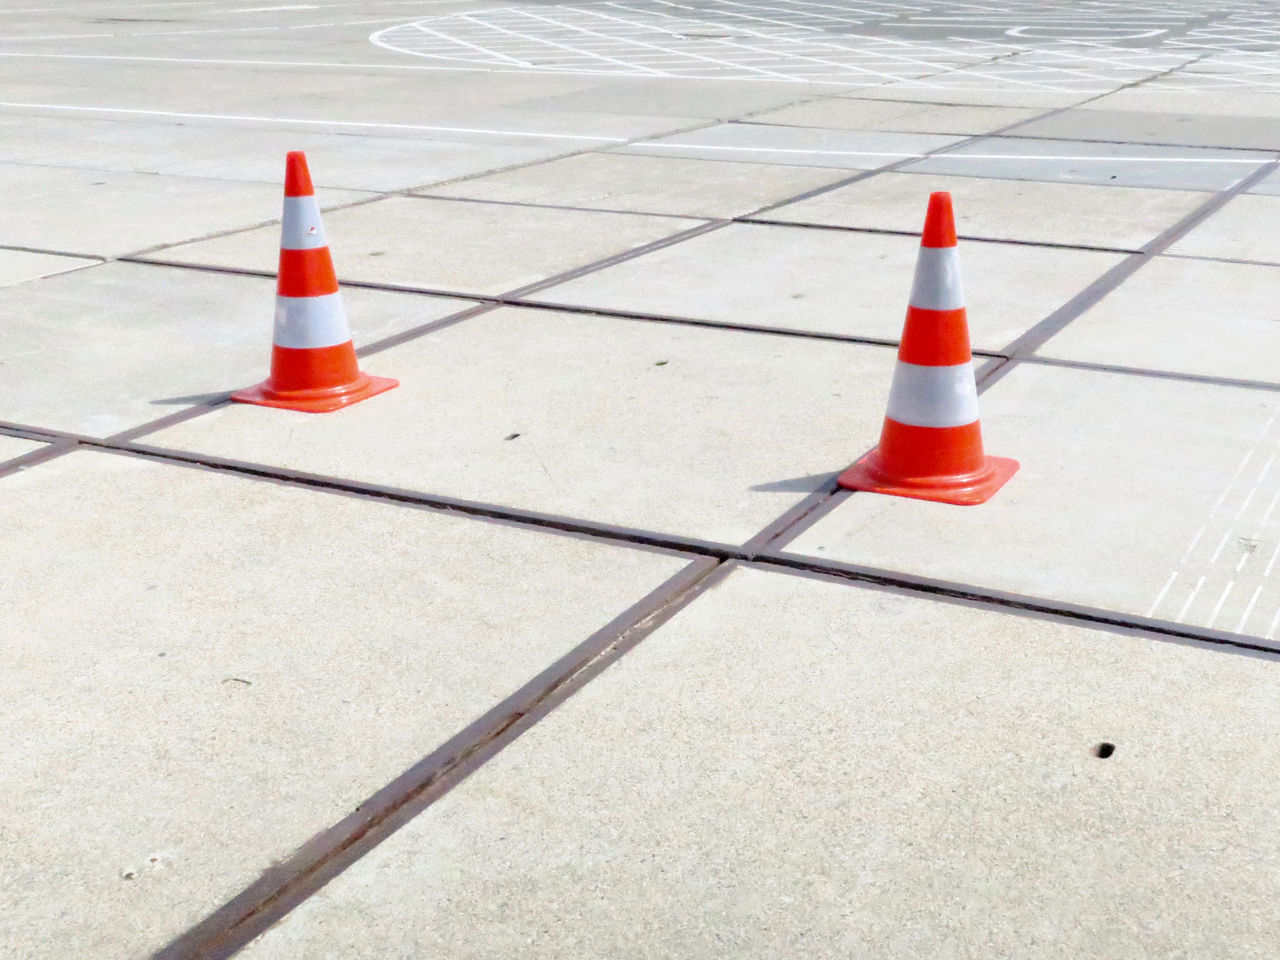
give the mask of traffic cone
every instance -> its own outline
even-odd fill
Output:
[[[837,482],[844,488],[964,505],[983,503],[992,497],[1020,467],[1016,460],[984,456],[966,313],[963,303],[951,194],[939,191],[930,196],[906,319],[879,445],[842,474]]]
[[[282,231],[270,376],[264,383],[232,394],[235,401],[316,413],[336,410],[399,386],[397,380],[366,375],[360,371],[304,153],[297,151],[287,153]]]

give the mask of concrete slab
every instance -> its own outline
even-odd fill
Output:
[[[392,197],[340,211],[324,218],[339,279],[386,283],[410,287],[496,295],[690,228],[690,220],[629,214],[547,209],[413,197]],[[278,257],[279,227],[265,227],[205,241],[165,249],[162,258],[183,263],[272,270]]]
[[[738,323],[895,340],[900,337],[919,241],[910,237],[741,223],[541,291],[534,298],[550,302],[693,318],[720,323]],[[1065,302],[1122,258],[1117,254],[971,242],[962,244],[961,253],[973,343],[980,349],[996,351]],[[916,217],[923,217],[923,205],[915,204]]]
[[[818,100],[787,106],[777,110],[751,115],[752,122],[812,127],[921,133],[978,135],[985,134],[1040,115],[1044,111],[1034,108],[991,106],[964,106],[930,103],[912,103],[888,100],[854,99],[842,97]]]
[[[1280,323],[1276,322],[1276,289],[1280,282],[1280,270],[1275,267],[1162,257],[1152,261],[1036,351],[1045,356],[1222,377],[1280,382]]]
[[[577,77],[578,89],[528,97],[520,100],[521,107],[531,110],[573,111],[651,115],[694,116],[710,120],[770,109],[813,94],[812,84],[722,79],[711,82],[656,76],[611,77],[598,75]],[[533,78],[526,74],[520,81],[526,83]]]
[[[246,960],[446,957],[741,957],[884,958],[1025,956],[1105,960],[1187,954],[1216,960],[1269,953],[1277,870],[1275,828],[1257,820],[1258,798],[1280,774],[1272,743],[1280,731],[1274,692],[1276,664],[748,569],[702,597],[441,800],[325,887],[242,953]],[[1103,741],[1116,745],[1108,760],[1093,753]]]
[[[5,331],[4,375],[0,377],[0,419],[104,437],[172,413],[208,395],[227,392],[264,379],[270,363],[275,280],[124,263],[114,263],[6,290],[0,301],[0,323]],[[343,299],[357,346],[467,308],[464,301],[348,288]]]
[[[1190,114],[1203,117],[1244,117],[1259,120],[1268,120],[1280,114],[1280,92],[1245,83],[1218,90],[1208,88],[1201,77],[1191,76],[1180,79],[1175,77],[1164,78],[1157,83],[1122,89],[1079,105],[1080,109],[1106,111],[1129,111],[1171,115]]]
[[[1280,196],[1280,170],[1269,175],[1249,189],[1248,193],[1276,196]]]
[[[1237,150],[1216,150],[1187,147],[1040,140],[1012,137],[981,140],[940,156],[923,159],[904,168],[912,171],[1021,180],[1058,181],[1104,185],[1218,191],[1234,185],[1272,157],[1268,154]]]
[[[18,250],[0,250],[0,287],[9,286],[31,280],[79,269],[94,265],[97,260],[36,253]]]
[[[630,153],[775,164],[872,169],[910,157],[921,155],[959,141],[963,137],[889,132],[840,130],[747,123],[731,123],[634,144],[618,149]]]
[[[1276,469],[1280,399],[1272,392],[1022,364],[982,396],[983,430],[988,452],[1021,460],[1022,468],[993,501],[973,509],[858,493],[788,547],[789,551],[1108,609],[1255,635],[1275,634],[1280,603],[1280,580],[1267,575],[1271,554],[1280,547],[1280,470]]]
[[[1035,108],[1043,111],[1076,105],[1098,96],[1097,91],[1048,90],[987,83],[968,88],[961,86],[942,87],[927,81],[907,81],[864,87],[840,95],[864,99],[873,99],[952,106],[976,106],[1020,108]]]
[[[848,176],[847,170],[595,152],[575,156],[423,190],[429,195],[694,216],[712,218],[738,216]]]
[[[5,136],[0,141],[0,160],[86,168],[268,182],[282,178],[283,158],[288,150],[305,150],[316,186],[371,191],[397,190],[544,159],[578,147],[563,141],[488,142],[475,140],[398,136],[389,128],[383,136],[357,136],[275,128],[242,128],[67,117],[4,118]]]
[[[0,938],[13,956],[131,958],[147,955],[193,924],[679,569],[683,559],[100,453],[75,453],[2,480],[6,550],[23,562],[0,573],[10,653],[0,686],[0,730],[9,744],[0,787],[6,814],[0,857]]]
[[[402,380],[399,390],[324,418],[239,405],[155,434],[150,443],[629,527],[734,543],[745,541],[827,479],[879,426],[895,356],[891,349],[520,309],[506,309],[485,314],[378,355],[378,372]]]
[[[949,190],[954,197],[958,231],[966,237],[1138,249],[1211,198],[1210,193],[1006,180],[909,173],[883,173],[827,193],[770,211],[764,217],[788,222],[826,224],[859,228],[920,231],[929,192],[936,190]]]
[[[115,256],[233,229],[252,226],[280,216],[281,182],[252,183],[17,164],[0,164],[0,190],[6,198],[6,215],[0,225],[0,244],[36,248],[60,253]],[[322,190],[317,195],[323,208],[360,200],[370,194],[347,191]],[[283,157],[278,157],[279,177],[283,178]]]
[[[0,435],[0,466],[13,459],[35,451],[45,446],[45,444],[38,442],[6,435]]]
[[[1071,110],[1038,120],[1019,128],[1018,134],[1030,137],[1047,137],[1071,140],[1100,140],[1180,145],[1266,149],[1280,149],[1280,118],[1157,112],[1137,110],[1107,110],[1087,108]],[[1193,108],[1196,102],[1183,100],[1183,108]]]
[[[1280,240],[1274,228],[1275,218],[1280,215],[1280,197],[1260,195],[1242,195],[1234,198],[1214,214],[1169,248],[1168,253],[1196,256],[1206,256],[1248,260],[1280,264]]]

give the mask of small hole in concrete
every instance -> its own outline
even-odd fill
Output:
[[[368,256],[373,257],[379,257],[385,255],[385,251],[373,251],[368,254]]]
[[[654,366],[663,366],[667,365],[669,361],[665,360],[655,362]]]
[[[1115,744],[1108,742],[1104,742],[1097,745],[1094,750],[1095,755],[1100,758],[1105,759],[1111,757],[1115,751]]]
[[[512,433],[504,438],[505,440],[510,441],[516,439],[522,435],[519,433]]]

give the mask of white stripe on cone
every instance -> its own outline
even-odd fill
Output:
[[[953,246],[940,248],[924,247],[919,249],[909,303],[916,308],[934,310],[955,310],[964,306],[964,302],[957,248]]]
[[[886,414],[888,418],[905,425],[942,428],[967,425],[979,419],[976,385],[972,363],[949,366],[925,366],[898,361],[894,374]]]
[[[284,197],[281,248],[289,250],[312,249],[327,246],[326,234],[321,219],[319,206],[314,195],[304,196]]]
[[[277,296],[273,341],[277,346],[300,349],[327,347],[344,343],[352,339],[340,293],[309,297],[295,297]]]

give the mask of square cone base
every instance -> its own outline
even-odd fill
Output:
[[[232,394],[230,399],[239,402],[312,413],[331,412],[388,391],[400,385],[398,380],[390,378],[372,376],[362,373],[356,382],[336,388],[289,391],[278,391],[271,388],[268,381]]]
[[[976,475],[954,478],[941,477],[895,478],[887,477],[873,467],[877,451],[871,451],[839,476],[838,483],[841,488],[960,505],[975,505],[987,502],[1010,479],[1020,466],[1017,460],[999,457],[984,457],[984,467]]]

